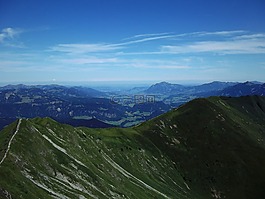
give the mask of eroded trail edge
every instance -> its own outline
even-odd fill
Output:
[[[8,144],[7,150],[6,151],[1,161],[0,162],[0,166],[2,164],[5,159],[6,158],[11,146],[11,144],[14,138],[18,132],[19,130],[22,119],[19,119],[16,129],[16,130],[12,136]]]

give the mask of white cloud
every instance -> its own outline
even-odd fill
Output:
[[[131,37],[123,39],[124,40],[129,40],[142,37],[152,37],[156,36],[154,37],[159,36],[168,35],[173,34],[169,32],[165,33],[167,32],[163,33],[155,33],[141,34],[135,35]]]
[[[219,68],[222,64],[216,62],[212,62],[207,59],[204,61],[200,53],[208,53],[207,56],[211,54],[217,55],[228,54],[265,54],[265,39],[264,34],[251,34],[246,31],[240,30],[233,31],[203,32],[197,32],[178,34],[165,33],[136,35],[130,38],[130,40],[118,43],[79,43],[59,44],[50,48],[50,50],[46,53],[50,54],[49,63],[51,65],[55,65],[58,67],[74,70],[105,70],[129,68],[142,69],[161,69],[184,70],[193,70],[199,66],[207,64],[212,65],[212,64]],[[148,45],[143,48],[139,48],[140,44],[135,46],[132,44],[138,44],[149,41],[156,41],[159,40],[159,42],[154,42],[154,45]]]
[[[10,28],[6,28],[2,29],[2,30],[0,34],[0,43],[8,42],[8,41],[12,40],[22,32],[21,30],[12,28],[8,27]]]
[[[126,48],[128,48],[129,45],[151,41],[160,40],[166,40],[171,39],[182,38],[184,41],[186,37],[193,36],[194,38],[198,37],[215,36],[228,36],[241,34],[246,32],[247,31],[238,30],[236,31],[230,31],[208,32],[196,32],[179,34],[165,33],[155,33],[145,34],[135,35],[129,38],[123,39],[124,40],[129,40],[129,41],[117,43],[107,44],[102,43],[82,44],[83,43],[77,44],[76,43],[70,44],[72,43],[66,44],[59,44],[50,48],[51,52],[52,51],[77,54],[84,53],[106,52],[114,51]],[[162,53],[164,52],[146,52],[142,54],[155,54]]]
[[[190,33],[198,36],[231,36],[241,34],[243,34],[247,32],[243,30],[236,30],[234,31],[224,31],[208,32],[200,32]]]
[[[257,34],[247,34],[249,35],[246,34],[234,37],[236,38],[234,39],[258,39],[262,38],[265,39],[265,34],[261,33]]]
[[[265,38],[261,38],[257,37],[253,40],[254,37],[250,36],[249,38],[245,37],[245,39],[234,39],[222,41],[210,41],[194,42],[189,44],[175,45],[171,45],[163,46],[161,47],[161,51],[165,53],[174,53],[178,54],[185,53],[199,53],[208,52],[226,54],[264,54],[265,52]]]
[[[85,53],[102,52],[113,51],[125,48],[127,47],[127,45],[138,43],[142,43],[148,41],[158,40],[176,37],[173,35],[165,35],[163,36],[157,36],[144,38],[121,43],[107,44],[59,44],[55,46],[50,48],[51,51],[63,52],[67,53],[71,53],[76,54]]]
[[[91,57],[87,57],[89,58],[83,57],[85,58],[75,58],[63,59],[59,60],[61,59],[57,60],[62,63],[69,64],[74,64],[78,65],[87,64],[108,64],[115,63],[119,62],[117,58],[105,58]]]
[[[152,69],[187,69],[192,68],[188,65],[185,65],[180,63],[176,61],[170,60],[161,60],[143,59],[133,59],[131,60],[121,60],[121,62],[124,62],[120,65],[122,66],[139,68]]]
[[[176,37],[176,35],[165,35],[161,36],[157,36],[149,37],[137,40],[134,40],[118,44],[115,45],[119,46],[122,46],[131,44],[140,43],[148,41],[158,40],[172,38]]]
[[[233,31],[220,31],[210,32],[204,31],[187,33],[177,34],[171,33],[173,32],[157,33],[143,34],[135,35],[131,37],[124,39],[125,40],[134,40],[132,41],[130,42],[135,43],[144,42],[146,41],[162,39],[173,38],[185,37],[190,36],[198,37],[209,36],[228,36],[239,35],[247,32],[248,31],[240,30],[235,30]],[[137,38],[142,38],[144,39],[135,40],[132,39],[136,39]]]
[[[170,38],[174,39],[178,39],[179,45],[162,45],[160,50],[156,51],[142,52],[144,51],[132,52],[127,53],[125,52],[120,53],[120,55],[143,55],[170,54],[193,53],[211,52],[215,53],[226,54],[261,54],[265,53],[265,33],[251,34],[247,31],[241,30],[235,30],[231,31],[227,31],[205,32],[193,32],[189,33],[177,34],[161,33],[161,37],[159,34],[145,34],[151,37],[130,41],[123,45],[129,44],[138,43],[147,41],[169,39]],[[186,43],[187,41],[191,41],[192,38],[193,42]],[[138,36],[144,36],[143,34]],[[173,39],[171,43],[174,43]],[[210,38],[214,40],[209,40]]]
[[[136,59],[116,57],[104,57],[103,55],[95,56],[89,56],[82,54],[82,55],[75,56],[77,55],[71,56],[55,56],[51,58],[50,59],[51,62],[58,66],[63,66],[67,68],[72,68],[72,67],[76,68],[80,68],[84,69],[84,67],[87,68],[122,68],[126,67],[137,68],[164,69],[186,69],[191,68],[190,66],[186,65],[183,61],[179,62],[170,60],[163,60],[155,59],[157,60],[149,59]]]
[[[171,65],[166,63],[164,64],[150,64],[138,62],[135,63],[133,62],[131,63],[129,63],[124,66],[127,66],[139,68],[143,68],[156,69],[188,69],[192,67],[185,65]]]
[[[195,38],[201,37],[214,36],[223,38],[224,37],[232,38],[233,37],[238,36],[238,35],[247,33],[247,31],[241,30],[236,30],[232,31],[226,31],[206,32],[195,32],[178,34],[166,33],[160,33],[146,34],[136,35],[126,39],[132,39],[132,40],[127,42],[116,44],[114,45],[117,46],[123,46],[137,43],[141,43],[149,41],[160,40],[177,39],[183,41],[188,38],[186,37],[191,37],[195,40],[197,39]],[[142,52],[142,54],[161,54],[164,52]],[[141,38],[142,39],[137,39],[137,38]]]
[[[60,52],[77,54],[82,53],[103,52],[106,51],[111,51],[123,48],[120,46],[118,46],[110,44],[58,44],[50,49],[51,51],[55,51]]]

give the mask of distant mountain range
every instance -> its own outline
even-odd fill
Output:
[[[14,91],[18,91],[22,92],[25,91],[25,93],[29,92],[29,95],[34,94],[34,91],[38,96],[43,97],[47,94],[52,94],[54,98],[55,97],[67,96],[84,97],[106,97],[106,93],[105,93],[91,88],[79,86],[70,87],[58,85],[35,85],[31,86],[20,84],[16,85],[9,85],[2,87],[0,87],[0,91],[6,91],[4,90]]]
[[[0,87],[0,129],[11,121],[15,121],[18,118],[51,117],[58,121],[70,124],[76,126],[82,126],[104,128],[102,127],[120,126],[124,127],[134,125],[138,123],[157,116],[171,109],[171,106],[158,101],[154,101],[145,106],[142,105],[147,103],[144,101],[137,102],[134,95],[129,96],[125,95],[116,95],[98,91],[90,88],[82,87],[68,87],[56,85],[33,86],[19,85],[9,85],[4,87]],[[141,106],[137,104],[141,102]],[[146,109],[147,106],[150,109]]]
[[[230,96],[234,97],[250,95],[254,95],[265,96],[265,84],[258,82],[247,82],[243,83],[231,82],[222,82],[214,81],[214,82],[193,86],[187,86],[165,82],[158,83],[153,85],[148,88],[144,87],[138,87],[117,92],[103,92],[90,88],[78,86],[73,87],[69,87],[57,85],[39,85],[33,86],[21,85],[8,85],[0,88],[0,129],[11,122],[19,118],[50,117],[58,121],[70,124],[76,126],[97,127],[101,128],[106,127],[118,126],[125,127],[136,125],[142,122],[157,116],[181,105],[193,99],[197,98],[213,96]]]
[[[186,87],[182,85],[177,84],[173,84],[166,82],[161,82],[156,84],[155,84],[151,86],[146,90],[145,89],[145,93],[152,94],[168,94],[166,95],[170,94],[177,93],[185,90]]]
[[[158,83],[153,85],[150,87],[145,91],[146,93],[159,94],[173,95],[183,93],[189,93],[193,94],[204,93],[221,90],[228,87],[233,86],[237,84],[236,82],[221,82],[215,81],[213,82],[200,85],[192,86],[185,86],[178,84],[173,84],[165,82]]]
[[[236,198],[245,199],[256,199],[265,198],[265,97],[257,96],[247,96],[238,98],[228,97],[214,97],[195,99],[175,109],[132,128],[115,128],[103,129],[77,128],[68,125],[64,125],[48,118],[20,119],[3,129],[0,133],[0,198],[19,198],[23,199],[34,198],[64,198],[68,199],[77,198],[133,198],[142,199],[151,198],[206,199],[221,198],[232,199]]]
[[[240,83],[233,86],[229,87],[226,88],[221,91],[218,92],[217,95],[226,96],[236,97],[250,95],[254,95],[265,96],[265,84],[259,84],[250,82],[246,82],[244,83]]]
[[[224,82],[214,81],[214,82],[193,86],[185,86],[177,84],[172,84],[165,82],[158,83],[153,85],[144,91],[143,93],[156,95],[157,99],[164,102],[164,103],[169,104],[173,107],[177,107],[182,104],[196,98],[214,96],[234,96],[236,97],[241,96],[252,95],[256,95],[265,96],[265,84],[260,82],[247,82],[243,83],[233,82]]]

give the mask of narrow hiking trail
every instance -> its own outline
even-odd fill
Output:
[[[7,150],[6,151],[1,161],[0,162],[0,166],[2,164],[5,159],[6,158],[11,146],[11,144],[14,138],[18,132],[19,130],[22,119],[19,119],[16,129],[16,130],[12,136],[8,144]]]

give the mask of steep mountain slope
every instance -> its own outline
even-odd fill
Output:
[[[142,145],[137,139],[141,140],[145,139],[133,129],[97,129],[75,128],[57,123],[50,119],[46,118],[42,119],[22,120],[20,125],[15,123],[1,131],[1,158],[3,157],[10,142],[13,132],[17,132],[12,142],[6,157],[0,166],[0,186],[2,190],[11,194],[13,198],[106,198],[171,198],[175,196],[179,196],[184,199],[188,193],[182,178],[176,173],[173,162],[168,158],[163,156],[159,150],[153,149],[152,151],[146,150],[146,147],[152,148],[152,143],[147,140]]]
[[[155,146],[172,160],[176,165],[185,182],[189,185],[190,189],[198,193],[205,198],[211,198],[211,194],[215,198],[265,198],[265,193],[264,189],[265,183],[265,122],[265,97],[252,96],[252,97],[229,98],[223,97],[213,97],[206,99],[197,99],[190,102],[176,110],[172,111],[138,127],[136,129],[155,144]]]
[[[192,198],[196,199],[219,198],[265,198],[265,102],[265,97],[252,96],[239,98],[215,97],[194,100],[176,109],[133,128],[121,129],[117,128],[103,129],[75,128],[68,125],[62,125],[48,118],[40,119],[20,120],[10,125],[0,132],[0,199],[10,195],[14,198],[150,198]]]

